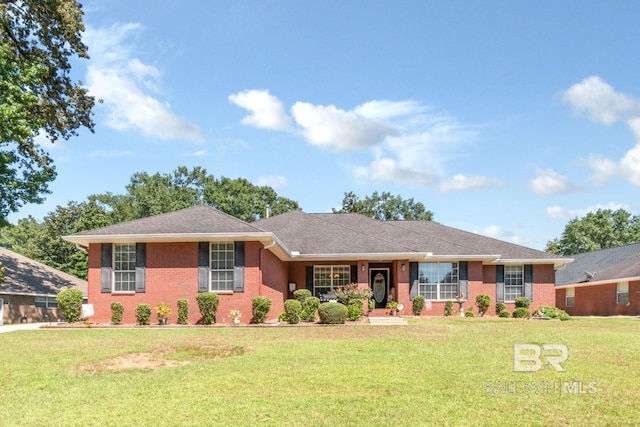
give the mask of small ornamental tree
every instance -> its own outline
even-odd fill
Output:
[[[476,305],[482,318],[483,315],[484,317],[484,315],[489,308],[491,303],[491,297],[487,294],[480,294],[476,296]]]
[[[196,298],[200,312],[202,316],[201,320],[202,324],[206,325],[210,325],[215,323],[215,318],[219,302],[219,297],[216,293],[210,292],[205,292],[197,295]]]
[[[82,316],[82,310],[83,296],[81,290],[68,288],[60,291],[56,297],[56,299],[58,306],[66,320],[71,323],[80,321]]]
[[[412,306],[412,310],[414,315],[419,317],[424,308],[425,304],[425,300],[424,296],[420,295],[418,295],[413,299]]]
[[[183,325],[187,325],[188,323],[188,300],[186,299],[181,299],[179,300],[178,301],[178,318],[177,323]]]
[[[252,299],[252,316],[251,323],[264,323],[266,317],[270,310],[271,306],[271,301],[268,297],[264,296],[257,296]]]
[[[117,325],[121,324],[123,316],[124,310],[124,306],[122,303],[118,302],[112,302],[110,306],[111,308],[112,315],[111,316],[111,320],[112,324]]]

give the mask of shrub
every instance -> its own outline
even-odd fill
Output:
[[[311,296],[311,297],[306,298],[302,306],[303,308],[301,314],[301,320],[311,322],[315,321],[315,315],[317,311],[318,307],[320,303],[318,298]]]
[[[137,320],[140,325],[149,325],[150,321],[151,313],[151,306],[147,304],[138,304],[135,309],[135,316]]]
[[[499,314],[498,313],[499,317],[503,318],[507,318],[511,317],[511,315],[509,311],[505,308],[506,309],[501,310]]]
[[[487,294],[480,294],[476,296],[476,305],[478,308],[480,315],[483,316],[489,308],[491,303],[491,297]]]
[[[529,308],[531,303],[530,299],[526,297],[517,297],[515,300],[515,307],[518,308]]]
[[[364,312],[363,307],[363,300],[353,300],[347,307],[347,316],[348,320],[352,321],[356,321],[360,320]]]
[[[294,299],[287,299],[284,303],[284,307],[288,323],[295,324],[299,323],[300,319],[300,314],[302,310],[302,305],[298,300]]]
[[[522,307],[517,307],[512,314],[513,318],[524,318],[529,319],[530,317],[530,312],[528,308]]]
[[[121,324],[123,316],[124,309],[124,305],[122,303],[118,302],[112,302],[110,306],[111,308],[112,315],[111,316],[111,320],[112,324],[118,325]]]
[[[68,288],[61,291],[57,294],[56,299],[58,306],[66,320],[71,323],[80,321],[82,316],[82,310],[83,296],[81,290]]]
[[[172,315],[172,310],[171,308],[168,304],[161,302],[155,306],[156,314],[158,319],[161,324],[166,324],[167,319]]]
[[[183,325],[187,325],[188,323],[188,300],[186,299],[181,299],[179,300],[178,301],[178,318],[177,323]]]
[[[196,296],[196,300],[199,308],[199,310],[202,316],[201,321],[203,325],[209,325],[215,323],[216,319],[216,314],[219,302],[219,296],[212,292],[203,292],[205,293],[200,293]]]
[[[412,306],[412,310],[414,315],[419,317],[424,308],[425,304],[425,300],[424,296],[420,295],[418,295],[413,299]]]
[[[371,297],[372,293],[371,289],[367,287],[361,289],[357,283],[350,283],[350,284],[343,286],[338,287],[333,291],[338,301],[348,307],[351,301],[358,300],[362,301],[363,300]]]
[[[342,304],[333,302],[327,302],[319,305],[318,311],[320,319],[320,323],[327,324],[344,324],[346,320],[348,314],[348,310],[346,306]]]
[[[474,317],[474,315],[472,307],[468,307],[464,314],[466,318],[467,317]]]
[[[500,315],[502,311],[506,310],[506,305],[502,302],[497,302],[495,306],[495,310],[497,315]]]
[[[251,323],[264,323],[266,317],[270,310],[271,306],[271,301],[268,297],[264,296],[257,296],[252,299],[252,316]]]
[[[302,304],[304,304],[305,300],[310,297],[312,296],[311,291],[307,289],[298,289],[293,292],[294,298],[300,302]]]
[[[555,307],[545,306],[539,306],[533,313],[532,317],[547,317],[553,319],[558,319],[564,321],[569,320],[570,318],[569,314],[562,310]]]
[[[281,312],[278,317],[278,321],[280,321],[287,322],[288,320],[287,316],[285,312]]]
[[[445,302],[444,309],[444,315],[447,316],[451,316],[453,311],[453,301],[449,300]]]

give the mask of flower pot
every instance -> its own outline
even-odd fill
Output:
[[[238,324],[240,323],[240,319],[238,317],[234,317],[236,318],[233,318],[233,322],[234,324]]]

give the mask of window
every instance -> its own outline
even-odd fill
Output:
[[[56,297],[40,297],[36,296],[35,299],[35,305],[36,307],[47,308],[58,308],[58,304],[55,298]]]
[[[619,282],[621,283],[617,283],[617,293],[616,300],[617,304],[628,305],[629,303],[628,282]]]
[[[113,268],[114,272],[114,292],[135,292],[136,248],[136,244],[114,244],[114,264]]]
[[[314,292],[315,296],[330,293],[337,287],[348,285],[351,281],[351,267],[348,265],[338,265],[334,266],[314,266]]]
[[[524,296],[524,288],[523,271],[524,269],[522,265],[505,265],[504,268],[505,292],[504,299],[506,301],[515,301],[516,298]]]
[[[574,307],[575,305],[575,288],[566,288],[566,307]]]
[[[210,282],[210,290],[213,291],[232,292],[234,283],[234,242],[215,242],[211,243],[210,258],[211,277]]]
[[[454,300],[459,294],[459,286],[458,263],[434,262],[436,263],[419,263],[418,270],[418,293],[429,300]]]

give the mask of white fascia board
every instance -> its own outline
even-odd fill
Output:
[[[491,262],[494,264],[549,264],[553,263],[555,267],[564,266],[574,261],[574,260],[569,258],[565,258],[535,259],[503,259],[499,258]]]
[[[561,289],[571,288],[584,287],[595,286],[609,284],[614,284],[622,282],[640,281],[640,276],[635,276],[633,277],[615,278],[596,281],[592,281],[580,283],[569,284],[556,286],[555,289]]]
[[[431,253],[413,252],[405,253],[398,252],[386,253],[343,253],[321,254],[296,254],[298,251],[292,251],[291,260],[368,260],[372,261],[389,260],[417,261],[419,262],[452,260],[450,261],[471,260],[493,261],[497,256],[495,255],[434,255]]]
[[[97,235],[75,236],[61,236],[64,240],[81,245],[87,245],[91,243],[107,243],[144,242],[187,242],[232,240],[237,241],[270,241],[276,238],[273,233],[267,232],[250,232],[248,233],[186,233],[164,234],[135,234],[113,235]]]

